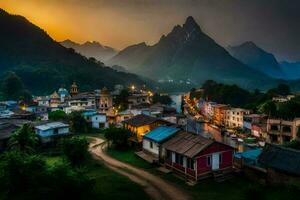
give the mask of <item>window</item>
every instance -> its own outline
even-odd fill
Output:
[[[179,154],[176,153],[175,158],[175,162],[178,164],[183,165],[183,156]]]
[[[194,160],[190,158],[188,158],[187,161],[187,167],[191,169],[194,169]]]
[[[222,153],[220,153],[219,156],[219,164],[223,163],[222,162]]]
[[[207,156],[207,166],[211,166],[211,156]]]
[[[172,152],[168,150],[167,150],[166,154],[167,160],[172,161]]]
[[[150,141],[150,148],[153,149],[153,143],[154,142]]]

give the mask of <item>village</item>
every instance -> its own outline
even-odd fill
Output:
[[[189,185],[194,185],[205,179],[212,179],[217,182],[225,182],[240,174],[254,181],[267,184],[289,184],[298,180],[299,172],[300,152],[283,146],[284,142],[297,140],[299,136],[300,119],[296,118],[292,120],[273,119],[263,114],[257,114],[248,109],[236,108],[215,102],[207,101],[201,98],[191,98],[190,92],[178,95],[179,101],[174,103],[167,94],[156,94],[143,86],[132,86],[125,88],[121,85],[116,85],[113,91],[104,88],[90,92],[80,92],[79,86],[74,82],[70,87],[69,91],[62,87],[48,96],[34,96],[30,105],[23,102],[9,101],[1,102],[0,137],[0,147],[2,152],[7,148],[11,136],[25,124],[31,124],[40,140],[42,146],[52,146],[61,138],[85,134],[90,137],[96,138],[100,135],[100,141],[108,143],[108,147],[114,144],[115,140],[109,131],[112,127],[130,132],[129,137],[123,137],[123,141],[132,151],[130,156],[134,161],[147,162],[158,167],[162,173],[173,173]],[[116,158],[126,162],[126,155],[122,156],[125,150],[120,149],[107,151]],[[72,121],[66,121],[61,115],[71,115],[75,113],[80,115]],[[290,95],[285,97],[274,97],[272,101],[288,101],[295,96]],[[160,102],[160,97],[170,98],[168,103]],[[119,146],[125,145],[119,142]],[[153,101],[156,95],[156,102]]]

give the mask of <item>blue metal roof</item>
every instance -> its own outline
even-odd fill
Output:
[[[260,149],[253,149],[255,150],[250,150],[240,153],[236,153],[235,156],[237,158],[242,158],[252,160],[256,160],[261,153],[263,151]]]
[[[143,137],[152,140],[159,143],[174,135],[174,134],[180,130],[180,129],[172,127],[162,126],[159,127],[151,131]]]
[[[83,112],[82,115],[86,117],[94,116],[94,115],[98,113],[95,111],[85,111],[87,112]]]

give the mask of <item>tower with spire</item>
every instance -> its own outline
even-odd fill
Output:
[[[70,93],[71,97],[76,96],[78,93],[78,87],[76,83],[77,82],[73,82],[72,86],[71,84]]]

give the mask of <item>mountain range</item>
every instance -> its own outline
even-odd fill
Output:
[[[77,52],[89,58],[89,57],[93,57],[98,60],[104,62],[109,59],[116,55],[118,52],[117,50],[111,47],[102,45],[98,42],[94,41],[88,41],[82,44],[77,43],[72,41],[68,39],[69,40],[67,40],[60,42],[60,44],[67,48],[72,48]]]
[[[267,75],[276,78],[285,79],[286,75],[281,68],[280,64],[277,61],[274,55],[268,52],[257,46],[254,42],[249,41],[237,46],[230,46],[226,49],[230,52],[231,55],[250,67]]]
[[[264,87],[268,87],[274,83],[274,79],[267,75],[243,63],[229,54],[228,51],[218,44],[202,31],[200,27],[192,17],[188,17],[182,26],[178,25],[174,27],[172,31],[167,36],[163,35],[157,43],[151,46],[147,45],[146,43],[142,43],[130,46],[119,52],[119,53],[107,62],[112,65],[119,65],[125,67],[128,71],[151,78],[155,80],[189,80],[196,84],[200,84],[209,78],[223,83],[238,84],[243,87],[247,88],[251,88],[259,86]]]
[[[86,90],[100,88],[104,86],[111,88],[116,84],[128,85],[133,83],[138,84],[144,84],[144,81],[136,75],[122,72],[118,72],[93,59],[89,59],[77,53],[72,49],[65,48],[59,43],[55,41],[43,30],[30,22],[24,17],[15,15],[11,15],[0,8],[0,77],[3,77],[7,71],[13,71],[20,76],[27,88],[35,94],[43,94],[51,92],[62,85],[69,86],[73,81],[77,82],[81,91]]]
[[[285,74],[286,74],[287,79],[292,80],[296,80],[300,78],[300,62],[291,62],[284,61],[280,62],[280,64],[281,68],[284,73]]]

